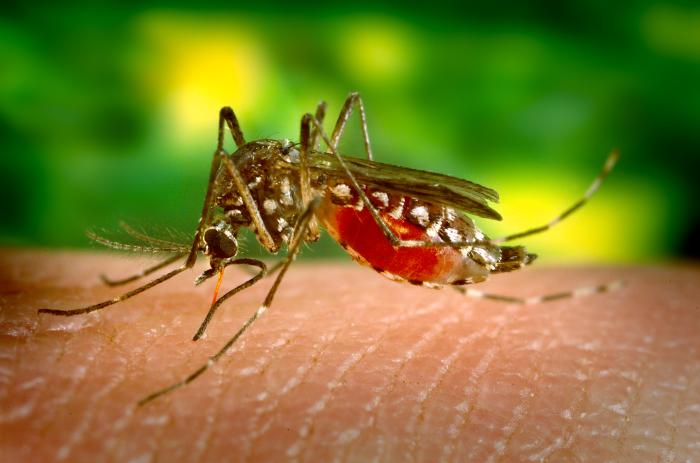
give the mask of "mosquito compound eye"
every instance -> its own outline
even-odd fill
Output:
[[[204,234],[204,238],[207,248],[207,254],[219,258],[228,258],[236,255],[237,251],[237,241],[231,230],[224,230],[214,227],[209,227]]]

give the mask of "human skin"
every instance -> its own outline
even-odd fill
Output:
[[[303,262],[292,265],[271,307],[220,362],[190,385],[138,408],[138,399],[179,380],[207,361],[259,305],[272,282],[269,278],[229,300],[211,322],[205,340],[191,341],[209,305],[215,279],[195,288],[191,282],[205,267],[200,266],[131,299],[86,316],[62,317],[35,313],[38,308],[72,308],[110,298],[124,290],[101,285],[99,272],[115,277],[127,276],[152,262],[104,254],[4,250],[0,255],[0,453],[2,461],[193,461],[517,462],[522,461],[573,462],[700,462],[700,269],[696,266],[617,268],[534,268],[497,276],[477,287],[483,291],[527,296],[624,279],[627,286],[613,292],[529,306],[467,298],[449,289],[437,290],[390,282],[369,269],[350,264]],[[249,277],[241,269],[228,269],[223,291]]]

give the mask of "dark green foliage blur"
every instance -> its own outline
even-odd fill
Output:
[[[477,6],[355,4],[354,8],[247,2],[244,6],[199,4],[196,8],[148,2],[97,4],[30,3],[5,8],[0,23],[0,142],[1,244],[40,247],[87,247],[86,229],[117,231],[120,219],[161,238],[185,243],[196,227],[216,135],[217,109],[223,105],[234,106],[247,139],[266,137],[298,139],[299,119],[321,99],[329,101],[329,126],[348,92],[358,89],[365,99],[372,142],[377,160],[464,177],[499,190],[503,223],[482,223],[491,234],[513,232],[543,223],[577,199],[597,173],[611,148],[620,148],[622,160],[592,202],[554,231],[525,243],[550,261],[636,261],[698,257],[700,225],[700,5],[694,2],[607,2],[583,0],[570,2],[522,2],[511,5],[480,1]],[[361,156],[361,141],[354,117],[342,147],[344,152]],[[304,252],[311,256],[340,255],[337,247],[328,239]],[[247,251],[256,254],[258,246],[248,239]]]

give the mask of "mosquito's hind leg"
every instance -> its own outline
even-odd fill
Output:
[[[547,224],[524,231],[502,237],[483,241],[492,244],[498,244],[541,233],[548,230],[566,218],[584,205],[599,188],[603,181],[611,171],[619,159],[619,152],[614,149],[608,156],[602,170],[600,171],[582,197],[572,205],[557,216]]]
[[[373,156],[369,137],[364,104],[360,95],[358,92],[352,92],[346,99],[335,126],[330,139],[330,145],[333,149],[337,150],[339,142],[349,118],[355,106],[359,107],[360,121],[364,144],[365,151],[368,159],[372,160]],[[320,132],[320,128],[315,130]]]
[[[177,254],[157,264],[147,268],[136,274],[122,279],[111,279],[103,274],[100,274],[100,278],[105,285],[112,286],[120,286],[137,280],[173,263],[187,254],[181,253],[183,254]]]
[[[572,290],[557,293],[553,293],[525,298],[511,296],[484,292],[471,288],[466,288],[463,286],[452,286],[455,290],[469,297],[479,299],[485,299],[515,304],[526,305],[531,305],[564,299],[574,298],[612,291],[624,286],[624,281],[615,281],[608,283],[599,285],[582,287]]]
[[[307,228],[314,213],[320,203],[319,198],[314,198],[308,205],[298,220],[295,226],[295,231],[289,246],[287,255],[284,259],[279,273],[262,304],[250,317],[243,325],[224,345],[217,353],[210,357],[208,361],[197,369],[191,374],[182,380],[150,395],[139,401],[137,405],[141,406],[163,395],[185,386],[200,376],[218,361],[236,342],[243,334],[270,306],[283,277],[291,264],[295,258],[306,235]],[[229,292],[220,298],[224,299],[229,297]]]

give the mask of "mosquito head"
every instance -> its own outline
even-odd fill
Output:
[[[222,259],[232,257],[236,255],[238,250],[237,240],[231,225],[223,221],[219,221],[205,230],[203,236],[204,242],[206,246],[205,250],[205,254],[213,258]]]

